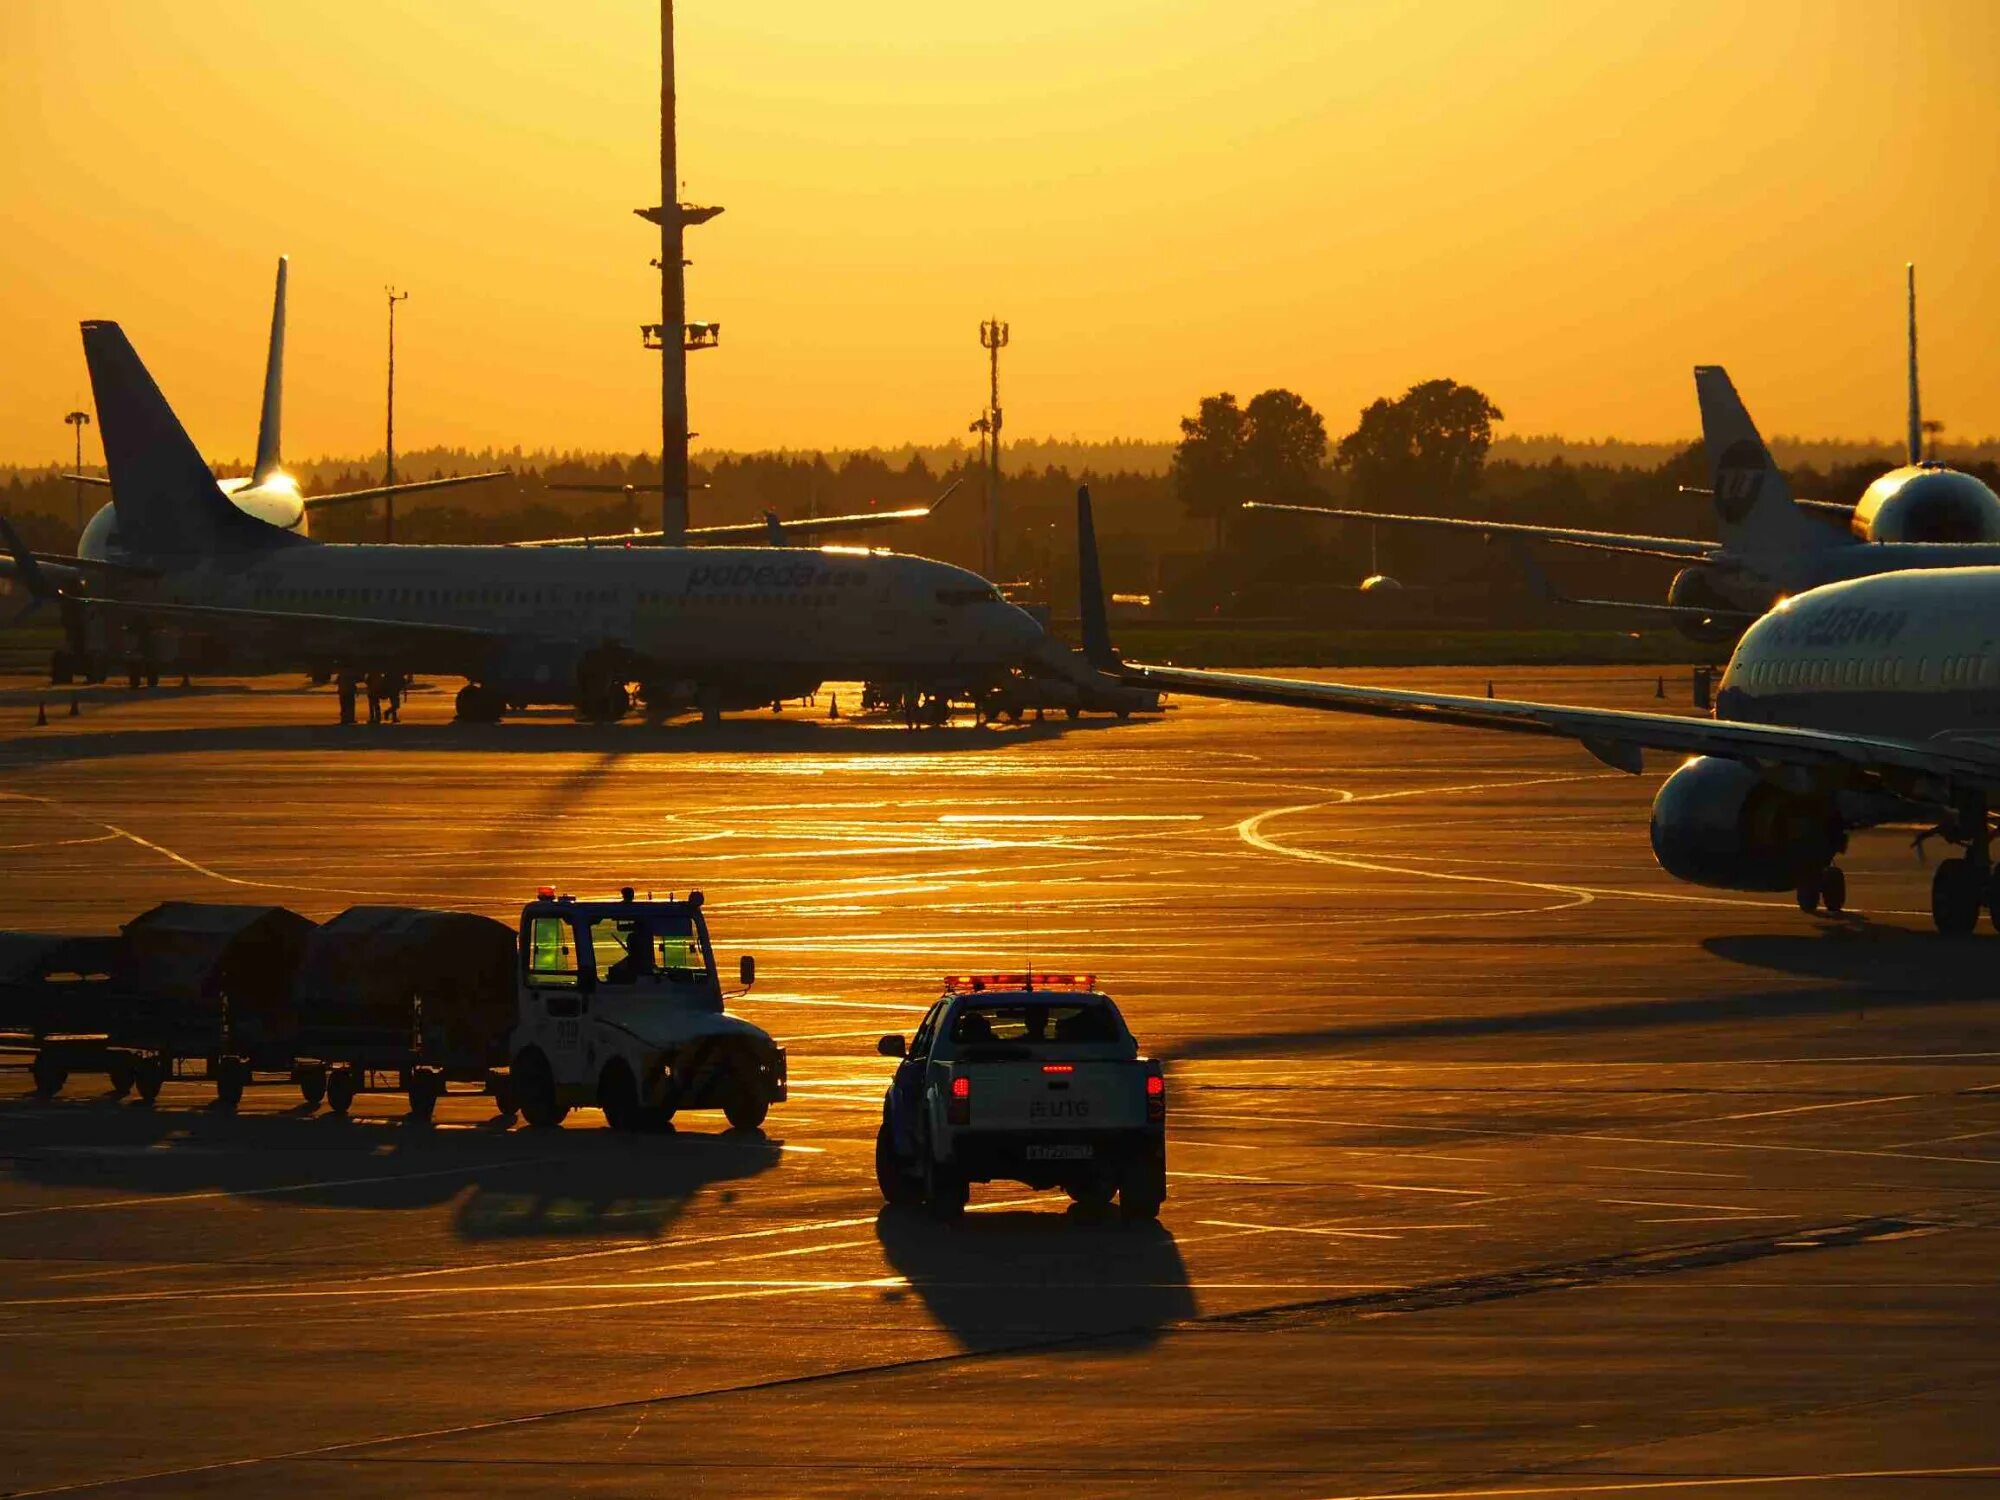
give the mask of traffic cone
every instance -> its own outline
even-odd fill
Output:
[[[832,721],[840,718],[837,695],[833,693],[830,698],[828,717]]]
[[[38,706],[36,722],[37,726],[46,726],[47,720],[45,702],[38,700]]]
[[[1494,698],[1494,689],[1492,681],[1488,680],[1486,684],[1485,696],[1489,699]]]

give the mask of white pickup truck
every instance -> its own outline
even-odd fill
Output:
[[[892,1204],[924,1203],[946,1219],[963,1213],[972,1181],[1017,1180],[1035,1188],[1062,1187],[1080,1204],[1103,1208],[1116,1196],[1123,1218],[1156,1219],[1165,1196],[1165,1080],[1159,1063],[1143,1057],[1115,1004],[1094,987],[1094,977],[1036,973],[954,977],[911,1038],[884,1036],[877,1051],[901,1060],[887,1093],[876,1148],[877,1178],[885,1200]]]

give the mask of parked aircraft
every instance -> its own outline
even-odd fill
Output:
[[[1836,861],[1853,832],[1889,824],[1918,825],[1966,851],[1939,864],[1933,877],[1932,914],[1941,933],[1969,934],[1984,906],[2000,929],[2000,886],[1991,857],[1993,812],[2000,804],[2000,567],[1904,571],[1833,582],[1784,601],[1749,627],[1730,658],[1711,719],[1482,698],[1122,662],[1112,646],[1103,598],[1087,489],[1077,497],[1085,656],[1100,669],[1163,691],[1573,739],[1606,765],[1638,775],[1648,749],[1689,757],[1660,786],[1651,813],[1652,844],[1661,866],[1681,881],[1723,889],[1795,892],[1803,910],[1844,908],[1847,882]]]
[[[165,654],[239,668],[296,668],[339,675],[433,673],[465,677],[456,705],[462,719],[489,721],[525,704],[573,704],[581,716],[611,721],[626,712],[632,683],[651,698],[687,696],[712,719],[724,711],[806,694],[825,678],[872,678],[920,684],[935,692],[979,690],[1033,653],[1046,638],[1037,623],[973,573],[942,563],[857,549],[614,549],[322,544],[256,518],[228,501],[118,324],[84,322],[83,338],[118,515],[110,567],[41,561],[14,544],[11,569],[39,598],[59,603],[72,637],[95,621],[122,631],[134,660]]]
[[[1793,498],[1721,366],[1697,366],[1695,378],[1711,472],[1718,541],[1629,534],[1478,519],[1389,514],[1340,508],[1249,502],[1244,508],[1292,511],[1385,525],[1462,531],[1519,543],[1539,541],[1605,552],[1685,561],[1662,604],[1577,598],[1563,602],[1666,617],[1697,641],[1728,642],[1779,599],[1833,581],[1905,569],[2000,565],[2000,497],[1976,477],[1924,458],[1917,364],[1914,271],[1909,269],[1907,463],[1875,479],[1855,505]]]
[[[288,273],[288,257],[279,257],[256,454],[251,475],[217,480],[218,488],[244,513],[283,530],[305,536],[314,511],[509,477],[504,470],[397,483],[314,496],[304,496],[295,478],[281,467],[281,426]],[[114,533],[118,515],[113,505],[107,503],[94,514],[78,540],[77,558],[94,561],[110,559],[119,549]],[[109,488],[114,481],[106,476],[66,475],[72,479]]]

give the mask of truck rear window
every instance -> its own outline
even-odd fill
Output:
[[[952,1042],[963,1045],[1002,1044],[1013,1045],[1115,1043],[1122,1040],[1116,1016],[1108,1005],[1098,1002],[1053,1001],[1032,1003],[1006,1002],[969,1004],[960,1010],[953,1023]]]

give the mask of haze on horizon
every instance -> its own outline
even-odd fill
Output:
[[[692,417],[701,449],[848,447],[957,440],[985,401],[981,317],[1012,323],[1003,394],[1009,434],[1163,439],[1206,392],[1291,386],[1345,432],[1364,403],[1435,375],[1476,383],[1508,413],[1507,431],[1662,440],[1695,430],[1690,365],[1726,362],[1768,433],[1890,439],[1901,429],[1903,262],[1918,262],[1926,407],[1960,440],[2000,431],[1994,183],[2000,163],[2000,7],[1964,0],[1911,4],[1570,3],[1017,0],[999,36],[976,13],[892,0],[839,10],[781,0],[750,8],[682,0],[678,28],[683,195],[728,211],[691,235],[690,316],[723,324],[723,348],[691,357]],[[291,454],[365,453],[381,446],[385,282],[413,292],[399,315],[398,444],[657,451],[657,367],[637,332],[657,311],[653,232],[629,211],[657,200],[657,5],[494,3],[13,0],[0,16],[0,195],[12,208],[0,255],[8,359],[0,370],[0,462],[43,462],[69,452],[61,414],[89,396],[75,325],[86,316],[121,320],[206,451],[250,452],[275,257],[293,256],[285,442]]]

